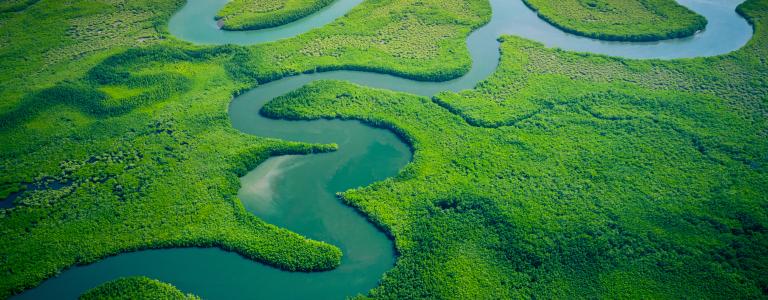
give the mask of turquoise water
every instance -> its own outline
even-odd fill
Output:
[[[752,27],[734,10],[743,0],[677,0],[680,4],[707,18],[708,22],[706,29],[690,37],[653,42],[626,42],[604,41],[583,37],[563,32],[542,20],[519,0],[489,0],[494,14],[490,23],[474,32],[468,40],[469,47],[481,47],[489,52],[496,52],[495,39],[502,34],[510,34],[538,41],[549,47],[556,47],[569,50],[595,53],[632,58],[660,58],[667,59],[717,55],[727,53],[740,48],[750,39],[753,32]],[[213,18],[218,10],[225,5],[228,0],[188,0],[187,4],[170,19],[169,26],[170,32],[179,39],[201,44],[233,44],[246,45],[274,41],[295,36],[329,23],[342,16],[362,2],[362,0],[337,0],[333,4],[314,14],[298,21],[278,27],[253,31],[223,31],[218,29],[216,22]],[[492,57],[478,56],[472,55],[473,61],[488,60],[492,61]]]
[[[470,88],[495,71],[499,57],[497,37],[503,34],[512,34],[536,40],[552,47],[634,58],[676,58],[717,55],[738,49],[750,39],[753,30],[734,10],[739,1],[682,0],[678,2],[707,17],[709,24],[706,30],[688,38],[646,43],[605,42],[564,33],[540,19],[519,0],[491,0],[493,15],[491,22],[469,35],[467,42],[473,62],[470,72],[458,79],[444,82],[419,82],[381,74],[351,71],[337,71],[294,76],[260,86],[234,99],[229,110],[233,126],[246,133],[289,140],[340,144],[339,152],[301,156],[284,156],[271,158],[241,179],[242,187],[238,195],[248,210],[264,220],[314,239],[328,242],[341,248],[344,254],[341,266],[331,271],[312,273],[295,273],[278,270],[217,249],[180,249],[152,250],[121,254],[87,266],[75,267],[16,297],[20,299],[74,298],[89,288],[120,276],[143,275],[171,283],[183,290],[210,299],[241,299],[264,298],[297,299],[338,299],[369,291],[395,262],[393,243],[356,211],[342,204],[333,194],[394,176],[411,158],[411,150],[390,132],[365,126],[355,121],[324,120],[314,121],[288,121],[267,119],[258,114],[259,109],[270,100],[318,79],[346,80],[363,85],[429,96],[445,90],[457,91]],[[292,37],[331,22],[359,4],[363,0],[338,0],[330,6],[302,20],[272,29],[242,32],[219,31],[212,16],[227,0],[190,0],[169,22],[169,31],[178,38],[204,44],[254,44]]]

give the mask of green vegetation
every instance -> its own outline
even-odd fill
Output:
[[[343,193],[344,198],[394,235],[400,256],[396,266],[371,293],[376,298],[505,298],[622,298],[765,298],[768,293],[768,135],[768,66],[768,35],[765,30],[768,1],[750,1],[739,9],[756,24],[756,36],[744,49],[722,57],[668,61],[636,61],[548,49],[536,43],[512,37],[503,37],[501,69],[475,90],[458,93],[444,93],[433,99],[365,88],[337,81],[316,82],[268,104],[263,110],[265,115],[295,119],[337,118],[359,119],[375,126],[393,128],[415,147],[414,161],[396,178]]]
[[[489,21],[491,12],[488,2],[483,0],[446,1],[430,0],[389,0],[385,1],[368,1],[354,8],[346,15],[335,22],[292,39],[250,47],[252,54],[250,59],[240,63],[250,72],[248,76],[255,78],[260,82],[277,80],[289,75],[311,72],[344,69],[387,73],[407,78],[428,81],[438,81],[452,79],[463,75],[470,69],[471,63],[465,41],[470,32]]]
[[[88,300],[111,299],[115,300],[122,299],[128,300],[133,299],[148,299],[169,300],[173,299],[184,300],[192,300],[200,298],[191,294],[185,294],[172,285],[148,278],[139,276],[140,277],[130,277],[120,278],[103,284],[84,293],[80,298],[82,300]]]
[[[764,298],[768,292],[768,173],[767,110],[768,100],[768,34],[765,30],[768,0],[751,0],[739,8],[756,26],[755,37],[744,49],[722,57],[668,61],[636,61],[559,51],[513,37],[504,37],[502,65],[495,75],[473,91],[442,94],[433,99],[363,88],[340,82],[316,82],[268,105],[263,113],[290,118],[352,118],[395,130],[415,147],[415,159],[398,177],[341,194],[344,198],[393,235],[401,257],[370,296],[385,298],[533,298],[599,297],[670,298]],[[455,78],[470,67],[463,38],[491,16],[486,1],[388,0],[366,2],[333,24],[293,39],[251,47],[195,47],[167,38],[160,27],[181,2],[86,0],[66,2],[42,0],[22,12],[0,15],[0,80],[4,88],[0,90],[0,191],[15,191],[27,183],[60,182],[64,187],[26,191],[17,201],[20,206],[0,212],[0,298],[28,288],[72,265],[90,263],[111,254],[148,248],[214,245],[287,270],[325,270],[339,264],[340,250],[269,225],[247,213],[236,197],[239,177],[271,155],[333,151],[333,145],[309,145],[248,136],[232,129],[225,111],[232,95],[261,83],[298,73],[336,69],[372,70],[425,80]]]
[[[250,30],[261,29],[279,26],[292,22],[309,15],[325,7],[335,0],[234,0],[227,3],[217,15],[216,18],[220,20],[221,28],[227,30]]]
[[[30,286],[68,266],[93,262],[105,256],[131,250],[188,246],[217,247],[237,252],[247,257],[290,270],[321,270],[333,268],[340,263],[341,250],[324,243],[306,240],[298,235],[265,223],[248,213],[234,196],[239,186],[238,178],[270,156],[291,153],[306,153],[334,150],[332,145],[308,145],[249,137],[230,128],[225,110],[232,91],[242,87],[230,81],[230,65],[222,61],[237,55],[235,50],[224,48],[196,51],[156,46],[140,49],[133,49],[105,60],[80,80],[65,82],[25,98],[20,107],[2,118],[24,124],[18,127],[6,122],[0,138],[14,143],[3,143],[3,186],[13,186],[23,182],[53,181],[67,183],[63,188],[29,191],[15,201],[22,206],[1,212],[2,237],[0,249],[5,262],[1,271],[5,279],[0,285],[3,296]],[[96,96],[82,97],[68,96],[75,94]]]
[[[0,3],[0,13],[12,12],[16,12],[21,11],[25,9],[31,5],[39,1],[40,0],[2,0]]]
[[[43,0],[19,13],[0,14],[0,26],[2,30],[0,37],[0,80],[3,84],[0,94],[0,111],[11,109],[30,92],[48,88],[65,79],[77,78],[107,56],[115,54],[130,47],[155,44],[163,38],[156,28],[166,22],[176,8],[184,2],[180,0],[162,1],[125,1],[117,0],[57,1]],[[1,3],[15,3],[5,1]]]
[[[332,25],[294,39],[252,47],[196,47],[168,38],[162,26],[181,2],[176,0],[159,2],[108,0],[81,0],[70,3],[42,0],[20,13],[0,15],[3,32],[0,36],[0,95],[4,100],[0,105],[0,185],[4,198],[29,184],[46,188],[25,190],[16,200],[17,207],[0,210],[0,298],[22,291],[70,266],[91,263],[109,255],[151,248],[188,247],[219,247],[286,270],[307,271],[331,269],[340,263],[340,249],[269,225],[245,211],[236,196],[240,177],[270,156],[332,151],[335,145],[310,145],[249,136],[233,129],[225,112],[232,95],[258,84],[301,72],[347,68],[378,70],[428,79],[456,77],[469,68],[470,63],[463,42],[469,31],[487,21],[490,13],[487,2],[475,0],[445,4],[440,1],[395,0],[363,4]],[[411,43],[417,37],[428,43]],[[290,52],[274,51],[283,47]]]
[[[671,0],[527,0],[523,0],[531,9],[535,10],[540,17],[551,24],[567,32],[594,38],[606,40],[633,41],[652,41],[684,37],[692,35],[696,32],[705,28],[707,23],[706,19]]]

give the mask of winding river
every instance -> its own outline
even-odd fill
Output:
[[[503,34],[512,34],[539,41],[550,47],[633,58],[654,58],[667,59],[719,55],[741,48],[752,37],[752,27],[734,11],[741,0],[678,0],[681,4],[706,17],[709,22],[707,29],[691,37],[657,42],[630,43],[600,41],[565,33],[543,21],[519,0],[490,0],[493,11],[492,21],[469,35],[467,42],[473,62],[471,70],[461,78],[444,82],[419,82],[388,75],[353,71],[335,71],[289,77],[260,86],[234,99],[229,110],[233,126],[246,133],[297,141],[340,144],[337,152],[302,156],[282,156],[269,159],[241,179],[242,187],[238,195],[248,210],[268,222],[291,230],[313,239],[325,241],[341,248],[344,254],[341,265],[335,270],[314,273],[286,272],[243,258],[236,254],[213,248],[193,248],[139,251],[107,258],[94,264],[71,268],[14,298],[21,299],[73,299],[88,289],[120,276],[143,275],[174,284],[182,290],[209,299],[270,298],[289,299],[338,299],[368,292],[396,261],[392,241],[353,209],[342,204],[335,196],[336,192],[364,185],[396,175],[411,159],[411,150],[389,131],[368,127],[356,121],[325,120],[311,121],[288,121],[267,119],[258,114],[259,109],[270,100],[318,79],[346,80],[362,85],[430,96],[445,90],[458,91],[471,88],[495,71],[499,57],[497,37]],[[172,17],[169,24],[170,32],[178,38],[199,44],[254,44],[292,37],[332,22],[360,4],[364,0],[339,0],[317,13],[287,25],[259,31],[229,32],[219,30],[212,17],[228,0],[188,0],[187,4]]]

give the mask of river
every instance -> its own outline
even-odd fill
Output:
[[[143,275],[173,284],[185,292],[196,294],[206,299],[338,299],[365,293],[376,285],[382,274],[393,266],[396,254],[391,240],[353,209],[341,203],[335,193],[395,176],[411,159],[410,149],[391,132],[366,126],[356,121],[325,120],[311,121],[290,121],[267,119],[258,114],[259,109],[270,100],[318,79],[344,80],[367,86],[430,96],[442,91],[458,91],[471,88],[494,72],[499,58],[497,37],[503,34],[515,35],[538,41],[550,47],[640,59],[654,58],[670,59],[718,55],[738,49],[747,43],[753,32],[752,27],[734,11],[740,0],[680,0],[679,3],[706,17],[709,23],[705,30],[687,38],[642,43],[602,41],[568,34],[543,21],[519,0],[490,0],[493,16],[488,24],[472,32],[466,40],[473,63],[470,71],[458,79],[442,82],[420,82],[383,74],[353,71],[336,71],[292,76],[259,86],[233,99],[229,111],[233,127],[250,134],[307,142],[337,143],[340,149],[334,153],[274,157],[266,161],[241,179],[242,187],[238,195],[247,209],[267,222],[289,229],[312,239],[325,241],[342,249],[344,255],[340,266],[332,271],[310,273],[282,271],[215,248],[192,248],[138,251],[107,258],[91,265],[74,267],[15,297],[19,299],[74,299],[88,289],[121,276]],[[338,0],[315,14],[283,26],[258,31],[229,32],[219,30],[213,16],[228,0],[189,0],[169,21],[169,31],[177,38],[200,44],[256,44],[292,37],[332,22],[360,4],[363,0]]]

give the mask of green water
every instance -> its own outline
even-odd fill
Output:
[[[257,112],[268,101],[317,79],[347,80],[363,85],[429,96],[444,90],[456,91],[470,88],[496,70],[499,56],[497,37],[503,34],[513,34],[533,39],[552,47],[635,58],[673,58],[718,55],[738,49],[750,39],[753,29],[733,11],[741,1],[735,0],[716,1],[684,0],[680,3],[707,17],[709,24],[706,30],[689,38],[647,43],[605,42],[567,34],[542,21],[518,0],[490,0],[494,13],[490,23],[472,33],[467,42],[473,61],[472,69],[463,77],[447,82],[417,82],[388,75],[350,71],[336,71],[290,77],[260,86],[234,99],[229,110],[233,126],[246,133],[290,140],[339,144],[339,152],[302,156],[284,156],[271,158],[241,179],[242,187],[238,195],[248,210],[268,222],[294,231],[313,239],[325,241],[339,247],[344,253],[341,266],[331,271],[312,273],[291,273],[269,267],[221,250],[192,248],[143,251],[118,255],[87,266],[74,267],[15,298],[24,299],[74,298],[89,288],[120,276],[143,275],[165,281],[208,299],[338,299],[369,291],[396,261],[392,242],[356,211],[340,203],[334,193],[366,185],[395,175],[411,158],[410,150],[390,132],[365,126],[355,121],[322,120],[309,122],[274,120],[261,117]],[[191,0],[169,21],[169,31],[178,38],[204,44],[251,44],[288,38],[324,25],[345,14],[363,0],[341,0],[311,16],[290,24],[273,29],[243,32],[224,32],[217,29],[212,17],[227,0]]]

